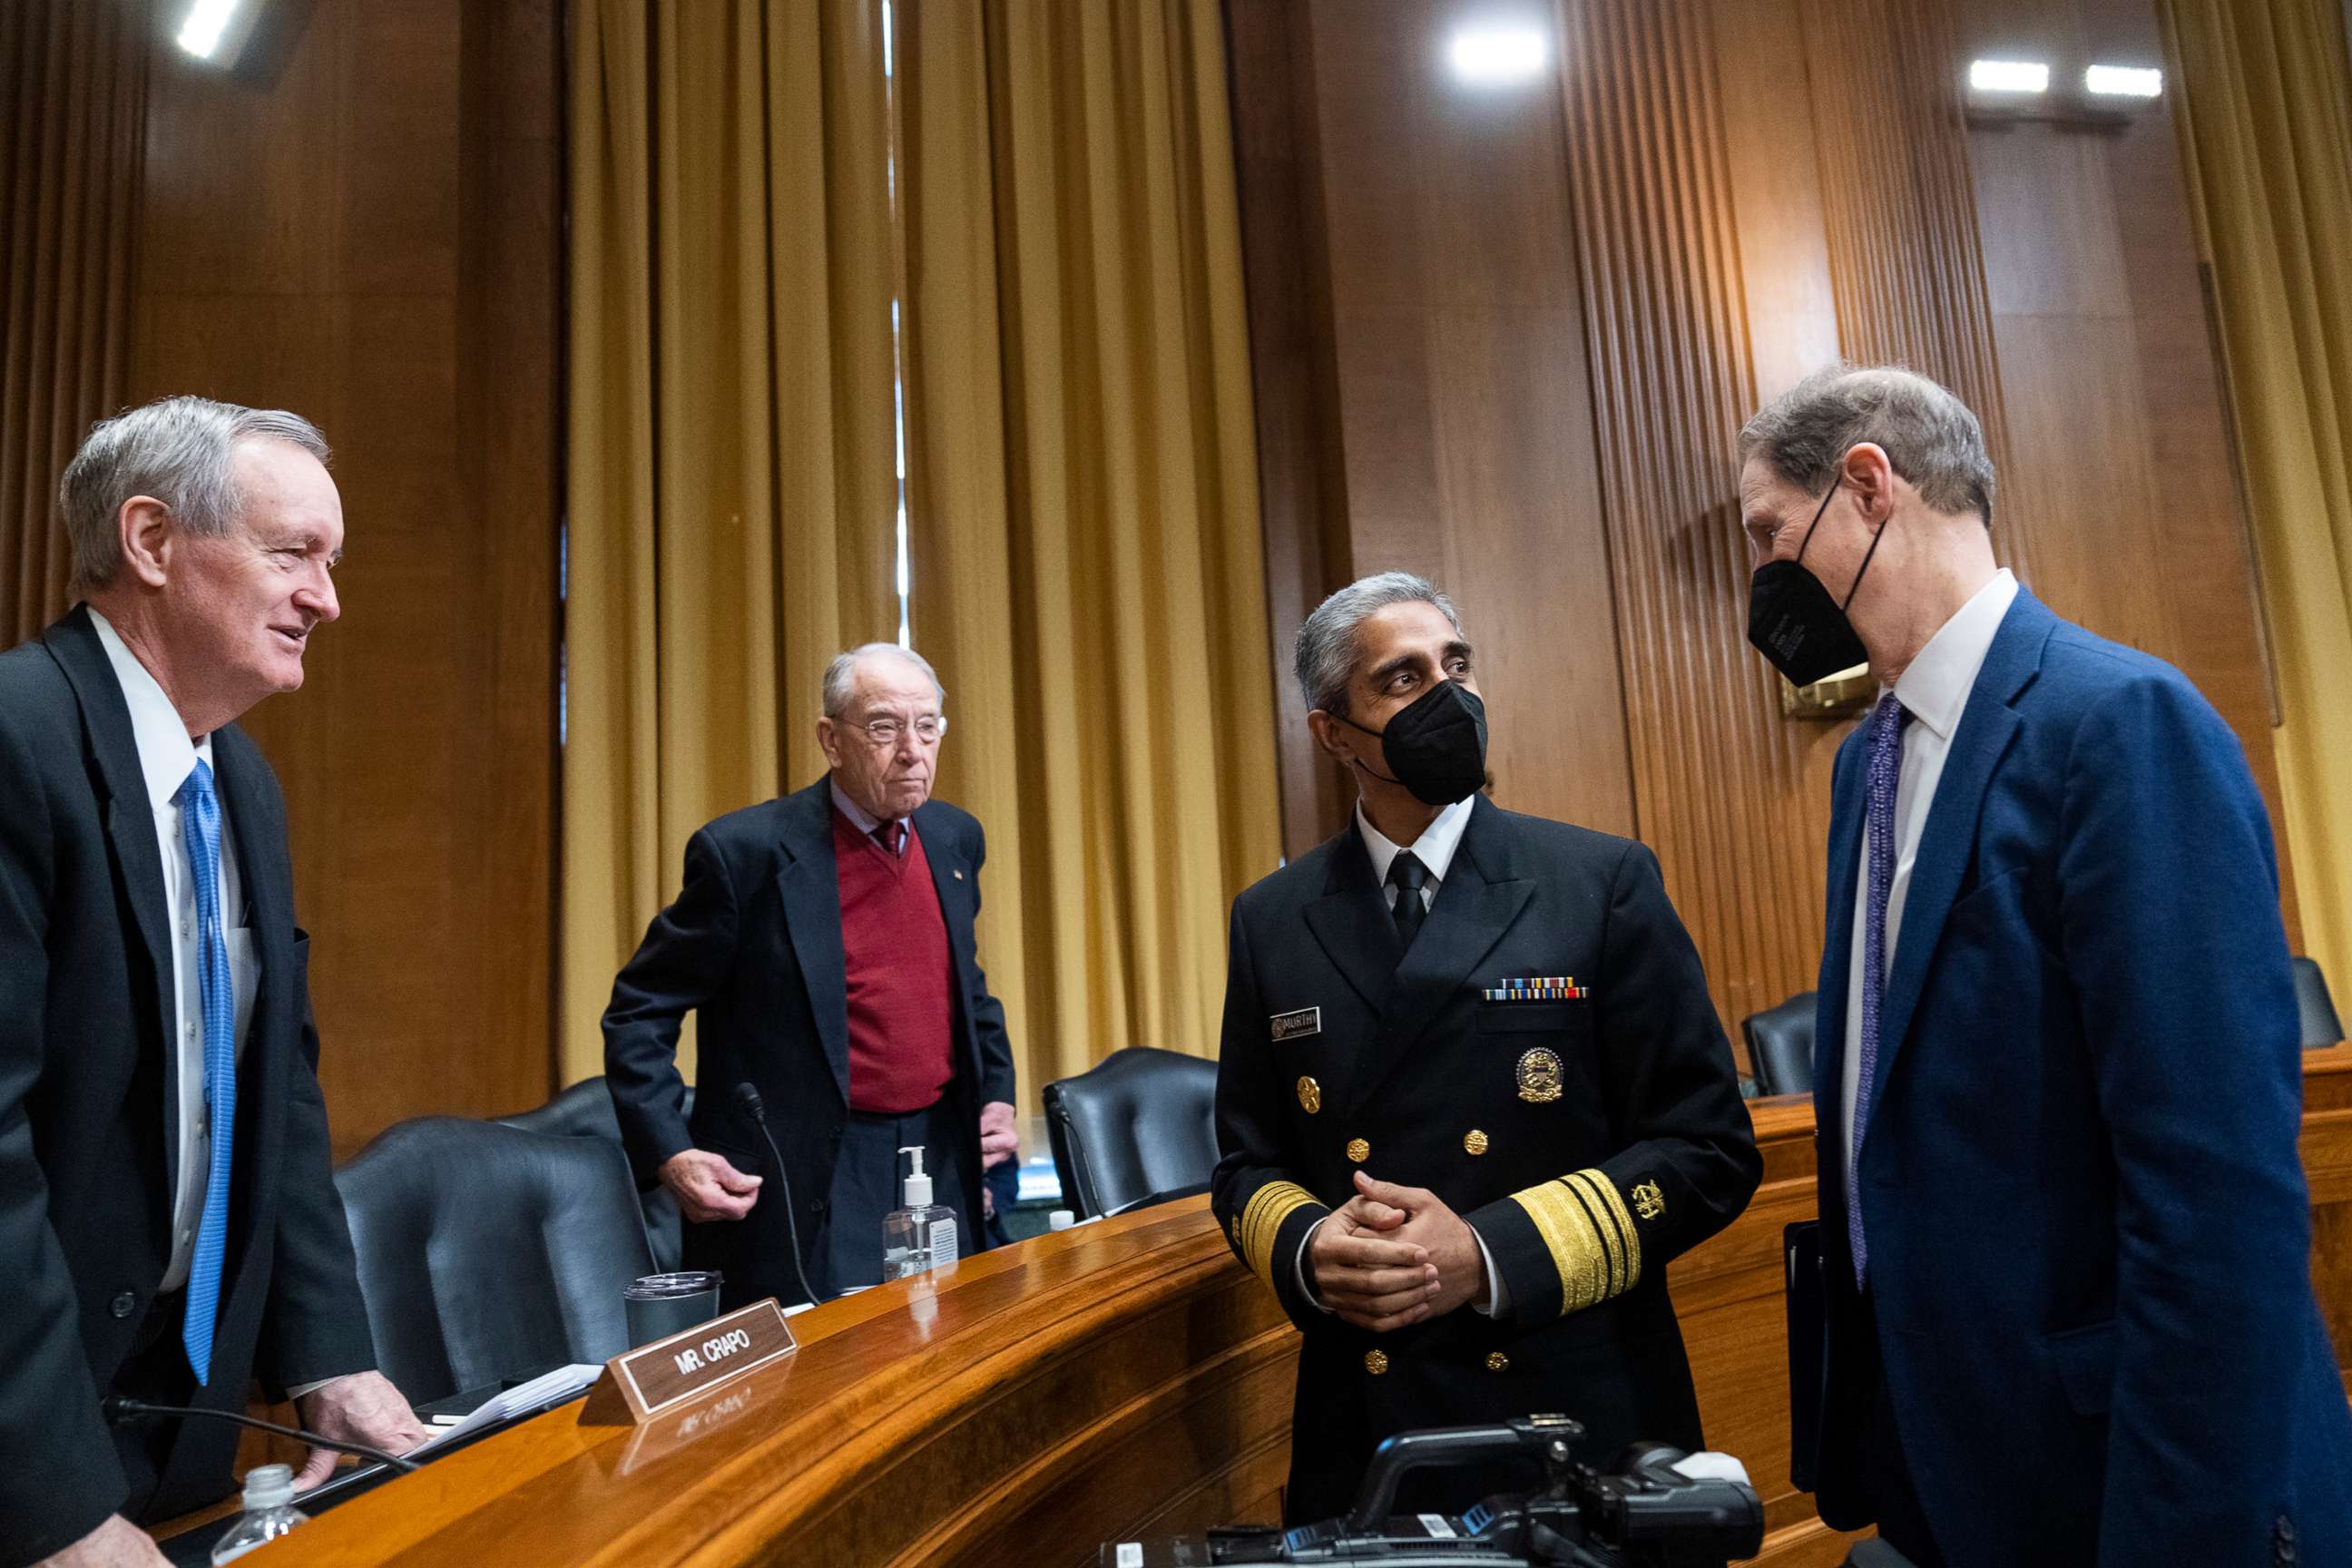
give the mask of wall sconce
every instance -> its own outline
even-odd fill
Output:
[[[1861,714],[1875,699],[1877,688],[1866,663],[1833,674],[1801,689],[1783,679],[1780,680],[1780,711],[1783,718],[1813,721],[1834,721]]]
[[[1993,95],[2041,95],[2047,92],[2051,69],[2046,63],[1979,59],[1970,63],[1969,83],[1972,93]]]
[[[2094,98],[2153,99],[2161,96],[2163,73],[2159,68],[2093,64],[2084,71],[2084,89]]]
[[[2091,64],[2071,78],[2061,78],[2048,61],[1976,59],[1969,63],[1964,109],[1971,123],[1988,124],[2025,119],[2088,125],[2120,125],[2161,97],[2164,75],[2159,68],[2100,63]],[[2068,80],[2070,86],[2053,90],[2053,80]]]

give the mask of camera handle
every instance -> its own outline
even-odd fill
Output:
[[[1375,1451],[1345,1527],[1350,1535],[1384,1528],[1402,1478],[1411,1470],[1531,1456],[1542,1463],[1547,1491],[1564,1487],[1573,1463],[1570,1445],[1584,1434],[1580,1424],[1561,1415],[1537,1415],[1497,1425],[1431,1429],[1402,1433],[1385,1439]]]

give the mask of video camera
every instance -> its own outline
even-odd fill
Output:
[[[1606,1473],[1573,1458],[1571,1446],[1583,1428],[1565,1415],[1538,1415],[1497,1425],[1412,1431],[1390,1437],[1375,1452],[1351,1511],[1345,1517],[1288,1530],[1218,1530],[1202,1535],[1103,1545],[1100,1568],[1255,1568],[1305,1564],[1370,1568],[1720,1568],[1729,1559],[1755,1556],[1763,1543],[1764,1510],[1757,1492],[1742,1480],[1693,1478],[1674,1468],[1688,1456],[1665,1445],[1635,1445]],[[1523,1455],[1541,1465],[1544,1483],[1534,1493],[1489,1497],[1461,1515],[1390,1516],[1401,1479],[1413,1469],[1486,1463]]]

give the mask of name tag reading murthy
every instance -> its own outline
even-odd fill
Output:
[[[1320,1010],[1318,1005],[1270,1016],[1271,1041],[1280,1043],[1300,1037],[1320,1035]]]
[[[618,1390],[632,1420],[641,1422],[704,1394],[719,1384],[778,1360],[797,1347],[777,1300],[771,1298],[675,1335],[623,1353],[608,1362],[609,1384]]]

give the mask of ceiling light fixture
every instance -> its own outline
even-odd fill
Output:
[[[262,7],[261,0],[192,0],[185,7],[175,37],[178,47],[189,56],[216,68],[226,70],[236,68]]]
[[[1542,28],[1531,25],[1513,23],[1465,26],[1453,36],[1448,51],[1450,67],[1460,80],[1474,86],[1494,88],[1520,85],[1537,79],[1543,71],[1549,56],[1548,38]]]

